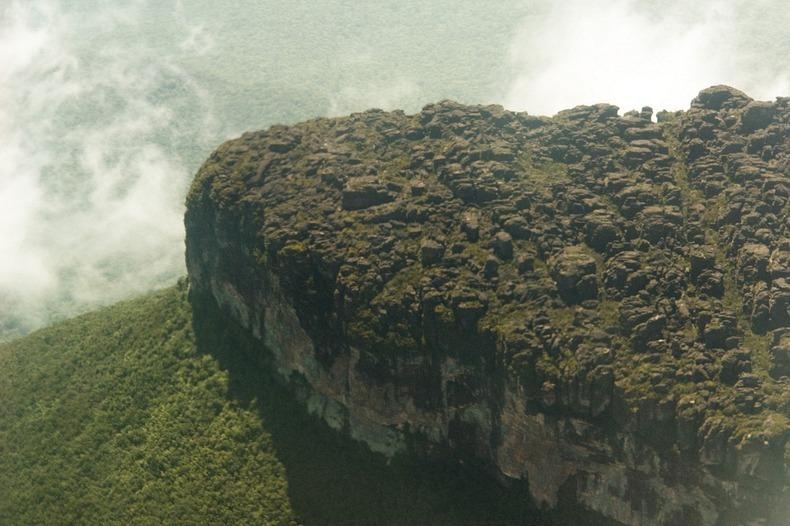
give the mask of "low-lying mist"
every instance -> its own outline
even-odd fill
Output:
[[[15,4],[3,12],[0,48],[2,66],[0,107],[0,332],[22,332],[62,316],[172,282],[182,271],[182,201],[189,178],[189,153],[196,148],[205,149],[213,123],[210,102],[201,89],[177,63],[178,48],[165,55],[149,47],[144,40],[123,42],[110,36],[133,28],[140,15],[134,8],[65,13],[52,2]],[[84,42],[91,36],[102,43],[93,46]]]
[[[786,28],[790,17],[777,0],[685,3],[678,0],[593,2],[506,1],[491,5],[473,1],[386,1],[370,5],[338,0],[306,2],[284,1],[135,0],[122,5],[101,0],[6,0],[0,7],[0,339],[26,332],[57,319],[170,283],[183,272],[183,200],[193,172],[216,144],[247,129],[376,107],[416,111],[426,103],[447,97],[470,103],[499,102],[510,108],[548,114],[580,103],[611,102],[626,110],[651,104],[656,109],[684,109],[699,89],[715,83],[730,83],[761,99],[790,93],[784,58],[790,49]]]

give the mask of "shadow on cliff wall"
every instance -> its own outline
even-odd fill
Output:
[[[213,303],[192,296],[195,332],[199,351],[213,356],[230,375],[228,396],[238,403],[256,406],[264,427],[270,434],[279,459],[286,469],[291,505],[303,525],[455,525],[522,525],[613,524],[576,509],[548,513],[538,510],[531,501],[526,487],[504,488],[483,474],[456,464],[420,461],[402,457],[388,464],[383,456],[372,453],[361,444],[341,435],[310,415],[272,375],[266,372],[267,364],[259,344],[217,310]]]

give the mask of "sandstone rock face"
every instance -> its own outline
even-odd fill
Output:
[[[526,480],[535,501],[554,507],[562,495],[625,525],[787,525],[790,503],[790,98],[758,104],[733,88],[718,86],[702,91],[686,112],[660,113],[660,124],[652,123],[650,108],[620,116],[613,105],[579,106],[550,118],[506,111],[497,106],[465,106],[447,101],[427,106],[415,116],[377,110],[246,134],[221,146],[201,168],[186,203],[187,262],[192,290],[208,297],[259,340],[280,375],[316,416],[382,454],[450,452],[458,458],[484,464],[499,478]]]

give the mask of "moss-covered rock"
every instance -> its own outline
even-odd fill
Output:
[[[771,344],[767,336],[790,325],[790,243],[790,99],[757,104],[739,91],[720,85],[700,92],[688,111],[662,115],[660,124],[652,123],[650,108],[620,116],[612,105],[582,106],[543,119],[493,106],[466,106],[447,101],[427,106],[418,115],[372,111],[247,134],[222,146],[199,172],[187,203],[187,263],[195,287],[209,292],[231,313],[251,313],[245,324],[266,343],[267,331],[278,336],[278,346],[290,349],[288,334],[302,342],[283,368],[306,369],[306,357],[318,357],[321,368],[306,380],[318,391],[348,407],[350,432],[374,437],[370,424],[400,435],[427,437],[423,449],[450,446],[512,478],[528,478],[535,497],[554,505],[563,484],[573,486],[576,500],[625,524],[725,524],[767,518],[788,501],[790,469],[783,455],[790,436],[785,344]],[[528,438],[556,445],[556,478],[537,477],[546,466],[530,456]]]

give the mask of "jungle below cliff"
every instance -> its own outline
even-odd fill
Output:
[[[209,303],[188,300],[186,280],[176,286],[79,317],[0,346],[0,394],[0,523],[7,525],[110,524],[412,525],[561,524],[592,519],[572,506],[560,513],[541,512],[531,505],[522,487],[505,490],[473,469],[444,462],[426,463],[404,457],[393,462],[338,434],[307,413],[288,391],[276,382],[248,336]]]

